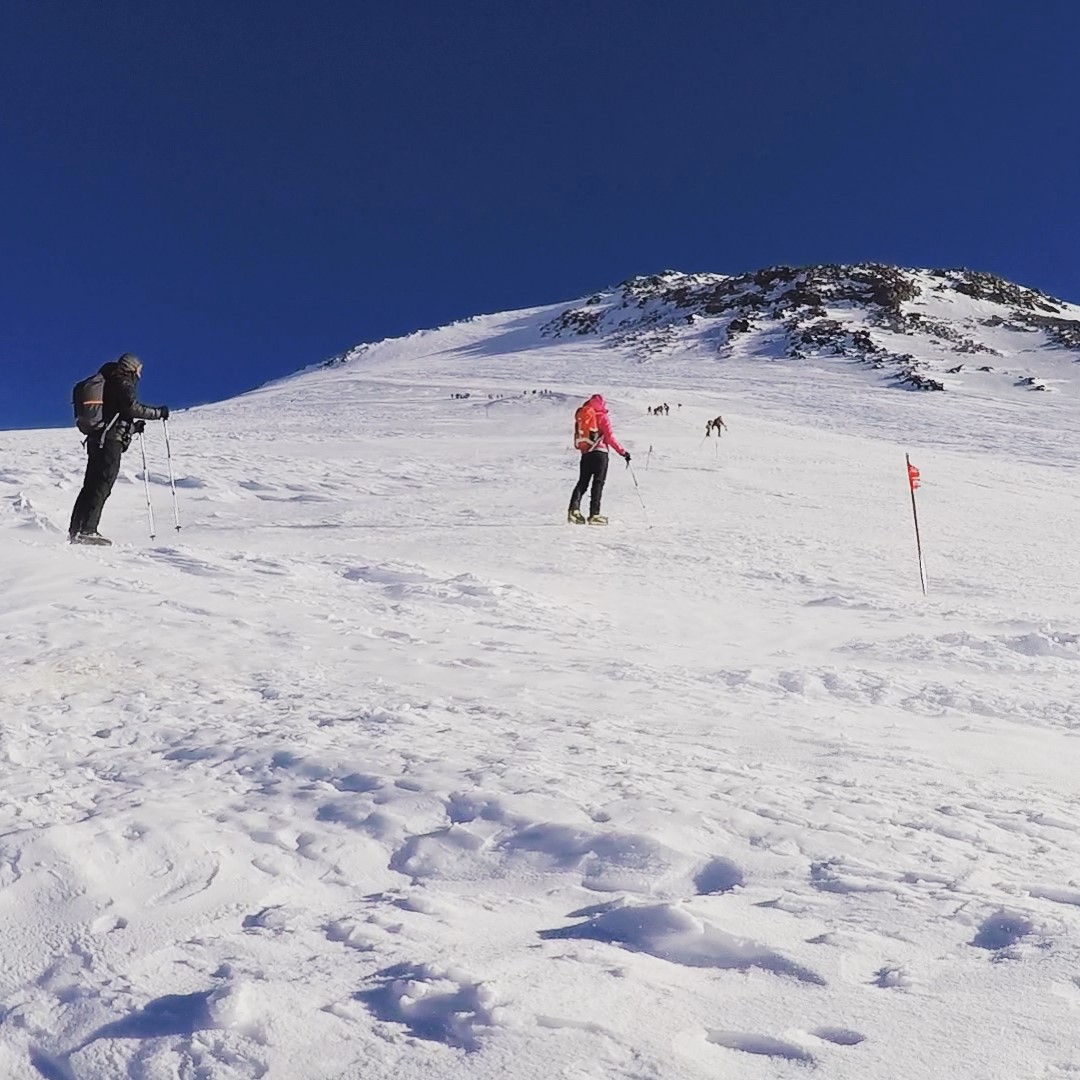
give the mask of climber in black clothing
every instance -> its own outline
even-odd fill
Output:
[[[111,542],[97,533],[102,512],[118,475],[122,454],[129,446],[133,434],[142,430],[141,426],[146,420],[169,419],[168,406],[153,407],[144,405],[137,400],[136,389],[143,365],[138,358],[125,352],[114,362],[107,363],[99,369],[104,381],[102,397],[103,431],[86,437],[88,459],[83,485],[73,509],[69,530],[69,539],[71,543],[105,545]]]

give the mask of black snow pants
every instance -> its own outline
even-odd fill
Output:
[[[70,537],[82,533],[93,533],[97,531],[104,506],[111,493],[119,471],[123,449],[121,441],[107,437],[103,442],[92,436],[87,441],[88,460],[82,489],[73,509],[69,530]]]
[[[606,450],[593,450],[582,453],[581,457],[579,479],[573,491],[569,507],[570,511],[579,510],[581,501],[591,482],[590,517],[600,513],[602,495],[608,469],[609,456]]]

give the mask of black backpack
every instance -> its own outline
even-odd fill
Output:
[[[81,433],[87,436],[101,433],[105,426],[103,408],[105,378],[102,374],[96,373],[74,385],[72,397],[75,423]]]

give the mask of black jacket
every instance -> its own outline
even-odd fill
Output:
[[[135,420],[156,420],[161,418],[161,409],[140,403],[136,398],[137,376],[132,372],[120,369],[116,362],[108,362],[99,369],[99,373],[104,376],[103,405],[103,417],[106,427],[104,438],[121,442],[125,448],[129,445],[132,433],[132,425]]]

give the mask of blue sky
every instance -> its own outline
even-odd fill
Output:
[[[798,3],[794,0],[504,3],[443,0],[159,3],[23,0],[0,6],[0,362],[7,377],[0,428],[68,423],[70,384],[125,349],[144,358],[143,398],[174,407],[229,396],[364,341],[480,313],[573,298],[632,275],[667,268],[737,272],[775,263],[878,260],[910,265],[970,265],[1080,301],[1077,197],[1080,5],[1070,2]]]

